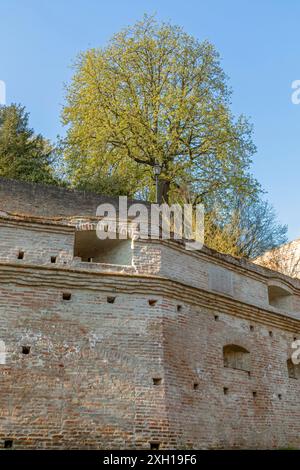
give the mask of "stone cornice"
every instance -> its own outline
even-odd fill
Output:
[[[82,269],[74,269],[58,267],[38,266],[14,264],[0,262],[0,283],[13,283],[24,286],[31,286],[62,289],[85,289],[97,291],[144,295],[148,296],[161,296],[198,307],[208,308],[213,312],[224,313],[250,321],[289,331],[295,334],[300,334],[300,320],[290,315],[277,311],[248,304],[221,294],[195,288],[167,278],[148,275],[106,272],[93,272]]]

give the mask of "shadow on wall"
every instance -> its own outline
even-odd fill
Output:
[[[117,240],[108,239],[102,240],[97,237],[95,230],[85,230],[81,231],[76,231],[75,234],[74,257],[80,257],[83,262],[89,262],[111,264],[132,266],[132,257],[131,240],[123,240],[115,239]]]
[[[286,310],[288,311],[292,311],[293,307],[292,303],[293,295],[292,291],[276,284],[270,284],[268,287],[268,292],[269,304],[274,307],[280,309]]]

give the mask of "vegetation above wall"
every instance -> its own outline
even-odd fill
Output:
[[[151,201],[155,200],[155,181],[154,168],[159,168],[158,189],[159,199],[166,202],[204,204],[206,209],[206,244],[220,251],[238,256],[254,257],[285,242],[287,227],[278,223],[273,208],[265,201],[261,200],[262,189],[250,170],[255,148],[252,138],[252,127],[244,116],[234,117],[230,108],[231,93],[215,47],[207,41],[201,42],[184,32],[180,27],[165,23],[159,23],[152,17],[145,16],[143,20],[115,35],[105,48],[87,50],[78,57],[73,78],[68,88],[62,116],[67,129],[66,137],[56,147],[40,135],[36,135],[28,125],[28,115],[22,105],[0,106],[0,176],[34,182],[57,184],[114,196],[125,195]]]

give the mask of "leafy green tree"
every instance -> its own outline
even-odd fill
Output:
[[[48,140],[44,139],[41,135],[36,135],[33,130],[29,127],[28,122],[29,116],[24,107],[20,105],[13,104],[8,106],[0,106],[0,176],[13,179],[53,184],[58,182],[54,175],[55,171],[53,166],[55,159],[55,153],[53,147]]]
[[[187,187],[195,202],[203,201],[212,196],[229,200],[235,190],[244,195],[257,194],[258,184],[248,173],[255,147],[252,142],[252,129],[244,116],[233,118],[230,109],[230,91],[215,48],[208,41],[200,42],[187,34],[179,27],[164,23],[158,24],[154,18],[145,16],[143,20],[115,35],[105,48],[91,49],[81,54],[75,66],[75,73],[67,92],[67,101],[63,110],[63,123],[68,126],[65,151],[65,156],[72,185],[97,188],[97,182],[110,178],[114,181],[122,181],[119,193],[147,193],[150,199],[154,199],[154,165],[159,164],[161,168],[159,187],[161,198],[167,202],[181,200],[183,187]]]

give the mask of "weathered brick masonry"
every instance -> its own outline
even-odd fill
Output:
[[[34,217],[29,213],[30,203],[25,201],[26,188],[17,192],[17,186],[5,184],[0,193],[0,336],[6,346],[6,364],[0,364],[0,446],[17,448],[99,449],[110,448],[275,448],[300,447],[300,381],[288,369],[292,341],[300,336],[300,282],[250,263],[204,249],[199,252],[187,252],[183,245],[175,242],[145,240],[111,245],[93,239],[93,230],[86,237],[76,234],[76,218],[69,207],[62,217],[48,218],[50,210],[42,216],[46,199]],[[50,189],[47,195],[52,217],[54,205]]]

